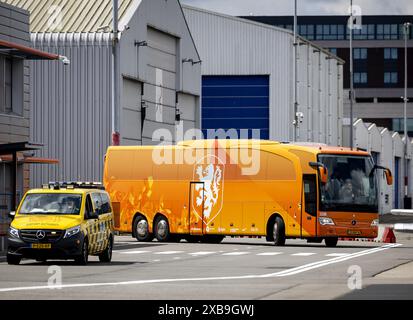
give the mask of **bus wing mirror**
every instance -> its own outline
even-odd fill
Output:
[[[388,185],[392,185],[393,183],[393,179],[392,174],[390,170],[391,169],[386,168],[384,171],[385,177],[386,177],[386,181]]]
[[[328,169],[324,166],[320,167],[319,166],[320,178],[322,184],[326,184],[328,180]]]
[[[310,162],[309,164],[311,167],[318,168],[318,169],[320,176],[320,180],[322,184],[326,184],[328,180],[328,170],[325,166],[325,165],[320,162]]]

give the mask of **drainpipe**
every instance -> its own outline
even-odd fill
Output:
[[[120,145],[120,132],[119,109],[120,105],[119,82],[119,47],[118,14],[118,0],[112,0],[113,10],[113,18],[112,57],[112,111],[112,145],[116,146]]]

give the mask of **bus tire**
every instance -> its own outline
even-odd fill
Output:
[[[200,236],[188,235],[183,238],[189,243],[197,243],[201,241],[202,236]]]
[[[163,216],[159,216],[155,221],[154,226],[154,232],[156,239],[160,242],[166,242],[169,240],[170,236],[169,224],[167,219]]]
[[[273,226],[273,237],[275,246],[281,246],[285,245],[285,239],[286,241],[285,232],[285,225],[283,219],[279,217],[276,217]]]
[[[325,245],[328,247],[336,247],[338,242],[338,237],[328,237],[330,238],[325,238]]]
[[[201,239],[201,243],[204,243],[217,244],[221,243],[225,237],[226,236],[214,235],[204,235]]]
[[[141,216],[139,216],[133,221],[132,232],[133,234],[136,239],[141,242],[149,242],[153,240],[153,234],[149,233],[149,225],[145,217]]]

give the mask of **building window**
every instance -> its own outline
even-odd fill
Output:
[[[353,32],[353,39],[358,40],[374,40],[375,38],[375,25],[371,24],[367,24],[369,25],[362,25],[361,29],[354,29]],[[349,39],[349,34],[350,32],[348,28],[347,32],[347,36]]]
[[[325,25],[316,25],[316,40],[344,40],[344,25],[339,25],[335,24],[329,25],[331,24],[327,24]]]
[[[337,48],[329,48],[329,50],[332,54],[337,55]]]
[[[384,59],[387,60],[397,60],[398,58],[398,49],[396,48],[385,48],[384,51]]]
[[[399,25],[397,24],[379,24],[376,26],[377,30],[377,39],[380,40],[395,40],[399,39]]]
[[[355,48],[353,52],[354,58],[356,60],[366,60],[367,58],[367,48]]]
[[[0,56],[0,113],[12,113],[12,83],[13,79],[12,74],[12,69],[13,63],[12,59]]]
[[[354,83],[357,84],[367,84],[367,72],[355,72],[354,75]]]
[[[385,72],[384,75],[384,83],[387,84],[397,84],[398,82],[398,72]]]

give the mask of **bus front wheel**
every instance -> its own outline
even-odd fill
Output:
[[[286,238],[285,237],[285,226],[284,222],[281,217],[276,217],[273,226],[273,237],[275,246],[283,246],[285,243]]]
[[[338,242],[338,238],[336,237],[328,237],[330,238],[325,238],[325,243],[327,247],[336,247]]]

